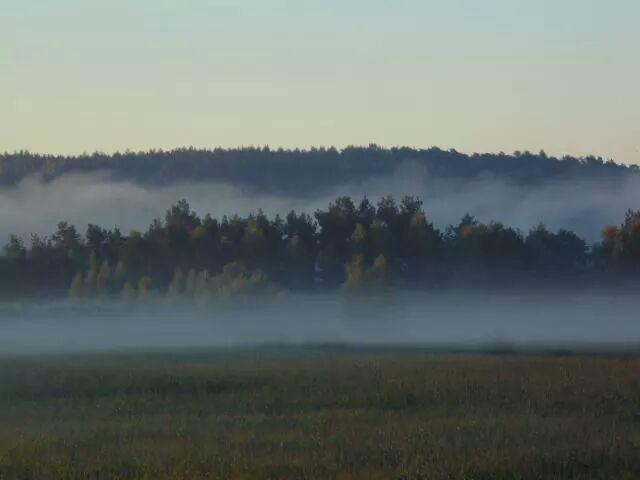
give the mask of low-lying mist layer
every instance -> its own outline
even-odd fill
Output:
[[[417,195],[423,200],[428,219],[441,229],[450,224],[456,224],[463,215],[469,213],[481,221],[499,220],[510,226],[526,231],[541,221],[552,229],[565,228],[573,231],[590,242],[598,239],[603,225],[620,224],[626,210],[640,205],[640,178],[628,177],[614,179],[565,181],[533,185],[516,184],[504,179],[488,175],[470,179],[446,179],[433,177],[427,170],[415,163],[408,162],[396,170],[391,176],[375,177],[356,183],[340,184],[312,196],[280,196],[235,184],[212,182],[183,183],[161,186],[150,186],[114,179],[107,173],[65,175],[47,183],[36,177],[27,177],[16,186],[0,188],[0,238],[5,239],[11,233],[29,237],[30,233],[49,234],[62,219],[82,229],[89,223],[98,223],[105,226],[117,226],[125,233],[134,228],[145,229],[151,218],[158,217],[179,198],[187,198],[195,211],[219,217],[236,213],[243,215],[261,208],[268,215],[285,214],[292,209],[301,212],[313,213],[341,194],[359,198],[366,194],[373,202],[385,195]]]
[[[0,303],[0,354],[27,354],[104,351],[122,349],[168,349],[198,347],[233,348],[271,344],[300,346],[312,344],[351,344],[358,345],[389,344],[411,346],[445,346],[483,348],[633,348],[640,346],[640,325],[635,314],[640,304],[636,292],[570,291],[562,293],[537,292],[501,293],[497,292],[459,291],[411,292],[406,291],[366,297],[339,294],[287,295],[269,298],[233,298],[207,305],[167,302],[160,304],[128,303],[94,303],[76,304],[64,301],[36,303]]]

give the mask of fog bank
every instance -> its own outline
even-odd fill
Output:
[[[268,215],[285,214],[291,209],[312,213],[340,195],[351,195],[356,201],[366,194],[373,202],[385,195],[417,195],[422,198],[428,218],[440,228],[457,223],[464,214],[470,213],[482,221],[499,220],[525,232],[540,221],[553,229],[564,228],[573,230],[590,242],[597,241],[603,226],[621,223],[627,209],[640,207],[640,180],[634,177],[618,180],[563,182],[533,186],[516,185],[503,179],[489,176],[468,180],[434,178],[417,164],[409,162],[404,164],[391,176],[374,178],[355,184],[342,184],[315,197],[293,197],[261,192],[237,184],[205,183],[177,184],[159,187],[144,186],[130,182],[113,180],[107,172],[83,175],[66,175],[46,184],[37,177],[26,178],[18,186],[0,188],[0,238],[3,242],[10,232],[27,237],[30,233],[51,234],[58,221],[64,220],[76,225],[82,233],[90,222],[110,228],[117,226],[125,233],[134,228],[145,229],[154,217],[162,217],[167,209],[180,198],[186,198],[198,214],[210,213],[217,217],[237,213],[243,215],[261,208]]]
[[[0,304],[0,354],[91,352],[127,349],[214,347],[229,348],[270,344],[301,345],[324,343],[474,346],[505,344],[517,347],[531,347],[549,345],[568,347],[595,344],[620,345],[640,345],[640,324],[635,313],[640,305],[640,300],[635,292],[496,293],[462,291],[442,292],[397,292],[384,296],[360,298],[341,294],[284,295],[275,298],[226,300],[207,305],[160,305],[74,304],[64,301],[53,302]]]

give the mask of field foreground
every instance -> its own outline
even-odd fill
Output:
[[[434,355],[416,351],[335,350],[126,355],[8,358],[0,360],[0,479],[201,479],[640,479],[640,358],[461,355]]]

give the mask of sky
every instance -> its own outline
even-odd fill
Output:
[[[469,153],[543,149],[550,154],[598,155],[625,163],[640,163],[640,3],[636,0],[177,0],[0,0],[0,152],[25,149],[45,153],[74,153],[134,149],[260,145],[291,147],[367,144],[452,148]]]

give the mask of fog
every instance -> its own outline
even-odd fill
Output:
[[[640,347],[640,325],[635,314],[640,303],[636,292],[517,292],[459,291],[415,292],[406,291],[371,297],[354,297],[341,293],[326,294],[284,295],[271,298],[228,299],[205,305],[159,303],[155,305],[105,303],[77,304],[61,301],[0,304],[0,355],[51,353],[95,352],[122,350],[195,348],[230,348],[274,345],[307,346],[311,344],[438,346],[486,348],[498,345],[516,349],[557,348],[581,348],[626,349]]]
[[[436,179],[415,163],[406,162],[392,176],[372,178],[357,184],[343,184],[314,197],[296,197],[260,192],[246,186],[208,182],[182,183],[159,187],[145,186],[130,182],[113,180],[108,173],[66,175],[51,182],[43,182],[37,177],[28,177],[16,186],[0,188],[0,239],[4,240],[11,232],[28,238],[30,233],[51,234],[58,221],[64,220],[76,225],[82,233],[89,222],[108,227],[119,226],[125,233],[132,229],[145,229],[154,217],[162,217],[167,208],[181,198],[186,198],[200,215],[210,212],[214,216],[249,213],[260,208],[268,214],[285,214],[292,209],[312,213],[318,208],[324,208],[338,195],[350,195],[358,201],[365,193],[373,202],[388,193],[399,197],[406,194],[419,195],[424,201],[424,207],[430,220],[440,228],[459,221],[464,214],[470,213],[482,221],[499,220],[525,232],[540,221],[553,229],[566,228],[573,230],[590,242],[596,241],[603,226],[622,222],[626,209],[640,207],[640,179],[631,176],[624,180],[560,182],[535,186],[516,185],[500,178],[485,176],[470,180]]]

